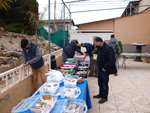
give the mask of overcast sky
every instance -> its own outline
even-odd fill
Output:
[[[70,4],[70,8],[71,12],[80,11],[93,10],[102,9],[106,9],[115,8],[126,7],[131,0],[87,0],[88,1],[77,2],[71,3],[67,3],[65,4],[69,7]],[[124,8],[123,9],[107,10],[96,11],[92,12],[72,13],[72,15],[71,16],[75,23],[75,24],[79,24],[84,23],[95,21],[107,19],[118,17],[120,17],[122,14],[124,10]],[[47,10],[42,17],[43,20],[48,19],[48,4],[48,0],[37,0],[39,4],[39,12],[41,15],[44,11],[44,9],[47,9]],[[63,15],[64,15],[63,13],[62,0],[56,0],[56,17],[58,19],[64,18]],[[54,2],[55,0],[51,0],[51,19],[54,19]],[[66,8],[65,10],[65,18],[69,19],[69,14]],[[64,0],[64,2],[78,1],[80,0]],[[133,1],[139,1],[137,0],[132,0]]]

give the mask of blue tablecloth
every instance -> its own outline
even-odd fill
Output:
[[[92,108],[90,96],[88,85],[87,80],[84,80],[84,82],[80,84],[77,84],[78,87],[80,87],[81,93],[77,99],[81,99],[85,101],[87,105],[88,109]],[[58,100],[64,99],[66,98],[61,98],[59,95]],[[64,86],[63,82],[61,85],[60,83],[60,87],[63,87]]]
[[[88,109],[92,108],[92,106],[90,96],[88,85],[87,80],[84,80],[84,82],[80,84],[77,84],[78,87],[80,87],[81,93],[77,99],[81,99],[85,101],[87,105]],[[34,97],[40,95],[40,92],[36,91],[38,92],[34,92],[36,93],[34,94],[33,95],[31,99],[34,100],[32,98],[36,98]],[[23,112],[18,112],[21,113],[34,113],[28,109],[27,111]],[[58,100],[61,100],[66,98],[61,98],[61,96],[58,96]],[[61,82],[60,87],[63,87],[65,85],[62,83]]]

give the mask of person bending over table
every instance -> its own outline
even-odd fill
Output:
[[[103,42],[102,38],[98,37],[96,37],[94,41],[94,43],[98,48],[97,58],[98,72],[98,80],[99,90],[99,94],[92,97],[95,98],[101,98],[101,100],[99,100],[100,105],[101,103],[105,103],[106,102],[108,98],[109,88],[108,81],[109,83],[109,74],[113,74],[117,73],[117,70],[115,64],[115,55],[112,47],[107,44],[108,43]]]
[[[78,44],[77,41],[73,40],[72,39],[71,43],[66,44],[63,48],[63,54],[62,52],[63,57],[63,61],[64,63],[66,59],[69,58],[73,58],[75,54],[75,50],[76,51],[81,54],[84,54],[78,49],[77,44]]]

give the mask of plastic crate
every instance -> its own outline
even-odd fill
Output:
[[[77,75],[80,77],[87,78],[88,74],[88,71],[87,71],[84,73],[79,73],[79,71],[77,71],[76,74]],[[81,70],[81,72],[82,72],[82,71]]]
[[[52,113],[66,113],[64,112],[70,113],[74,113],[73,110],[69,110],[70,106],[71,107],[75,108],[76,108],[79,112],[78,113],[87,113],[87,109],[88,111],[87,106],[84,100],[78,99],[64,99],[62,100],[58,100],[56,103],[56,105],[51,112]],[[78,108],[77,109],[76,107],[77,103],[79,106],[79,108]],[[81,111],[79,111],[79,110],[80,107],[81,109],[80,108]]]
[[[75,64],[69,63],[61,63],[64,65],[78,65],[80,63],[73,63]]]
[[[89,65],[89,61],[85,60],[81,61],[80,60],[79,64],[83,65],[87,64],[85,65]]]
[[[73,59],[70,60],[66,59],[65,63],[68,64],[75,64],[79,63],[79,60],[71,60]]]
[[[14,107],[13,108],[11,112],[12,113],[23,113],[30,112],[29,108],[33,105],[33,102],[40,96],[35,95],[34,96],[24,99],[17,105]]]
[[[89,70],[89,66],[85,66],[79,65],[77,69],[79,71],[83,71],[81,70],[85,71],[84,70],[86,71]]]
[[[64,79],[64,86],[76,87],[77,83],[77,79],[76,79],[72,77],[68,77]]]
[[[71,69],[78,68],[78,65],[74,64],[70,65],[71,64],[61,64],[59,67],[62,69]]]
[[[53,82],[47,82],[41,87],[40,87],[38,91],[41,93],[39,94],[49,94],[54,95],[57,91],[59,88],[59,83]],[[56,83],[58,85],[55,87],[53,87]],[[51,87],[49,87],[50,85]]]
[[[63,72],[64,77],[65,76],[75,75],[77,70],[75,67],[72,71],[68,70],[63,69],[65,70],[62,71],[59,67],[55,70],[59,70],[62,74]]]
[[[78,64],[78,68],[79,72],[81,70],[89,70],[89,61],[80,61],[80,63]]]
[[[63,87],[63,89],[61,93],[61,98],[69,98],[74,99],[78,98],[81,93],[81,91],[79,87]]]
[[[56,100],[52,106],[50,108],[46,109],[34,109],[34,107],[35,107],[37,102],[39,102],[42,95],[40,95],[33,103],[31,107],[30,106],[30,110],[36,113],[50,113],[53,108],[54,107],[57,100],[57,97],[55,96],[53,96],[51,97],[56,98]]]

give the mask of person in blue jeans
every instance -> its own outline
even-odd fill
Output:
[[[102,38],[98,37],[96,37],[94,41],[94,43],[97,47],[98,49],[97,58],[98,74],[98,80],[99,90],[99,94],[92,97],[95,98],[101,98],[101,100],[99,100],[100,105],[101,103],[105,103],[108,99],[109,87],[108,82],[109,84],[109,74],[113,74],[117,73],[117,70],[115,64],[115,55],[112,47],[107,44],[108,43],[103,42]]]
[[[81,46],[86,48],[86,52],[85,53],[89,55],[90,59],[90,63],[89,70],[91,67],[92,60],[93,56],[92,53],[93,49],[93,45],[90,43],[81,43]]]

